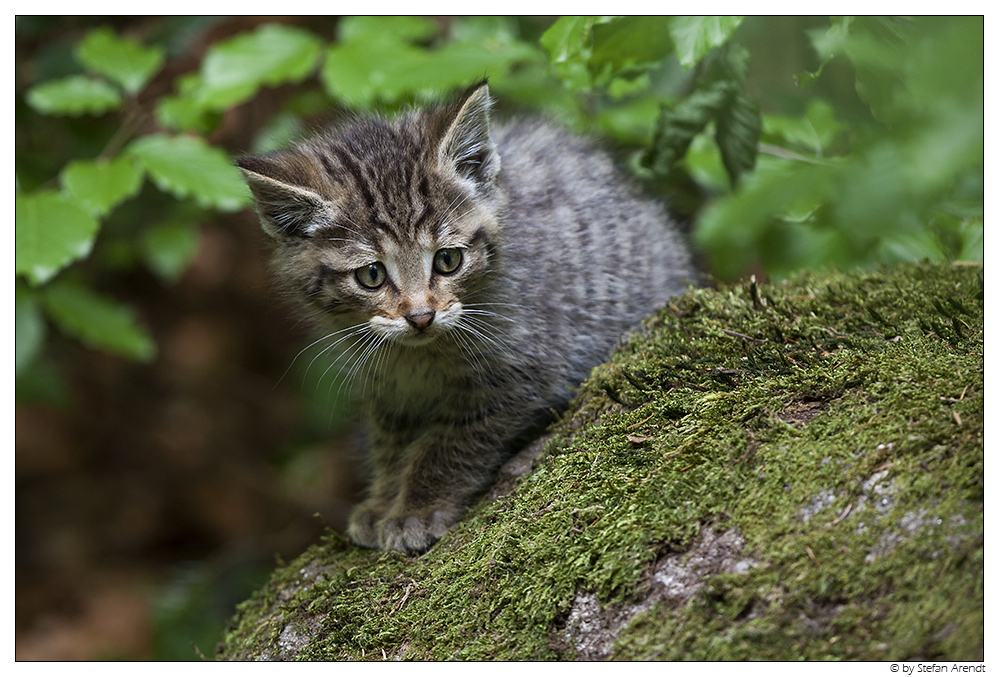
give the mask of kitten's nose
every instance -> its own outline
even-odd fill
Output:
[[[425,311],[413,313],[405,316],[405,318],[410,325],[419,330],[426,329],[432,322],[435,316],[435,311],[431,310],[425,310]]]

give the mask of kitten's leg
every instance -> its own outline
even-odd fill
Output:
[[[416,552],[425,551],[445,534],[457,521],[470,499],[488,485],[504,457],[494,437],[486,444],[477,443],[475,434],[456,434],[455,429],[443,427],[426,431],[405,450],[408,466],[398,494],[389,511],[377,525],[378,548]]]
[[[401,489],[401,482],[405,469],[404,461],[408,439],[401,439],[396,436],[379,431],[373,433],[369,441],[370,447],[369,455],[372,466],[372,479],[367,498],[352,510],[348,523],[348,535],[356,544],[375,549],[383,547],[378,535],[378,523],[389,512]]]

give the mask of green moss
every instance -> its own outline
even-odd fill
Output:
[[[983,652],[983,285],[979,267],[913,265],[875,272],[806,274],[774,285],[743,284],[691,291],[647,322],[647,330],[623,346],[607,364],[595,369],[527,477],[508,495],[478,504],[446,538],[422,557],[360,550],[333,533],[285,568],[239,610],[219,656],[321,659],[572,659],[579,650],[566,624],[579,593],[594,594],[606,611],[623,619],[609,637],[610,657],[680,659],[981,659]],[[737,530],[747,566],[699,574],[697,593],[679,603],[654,583],[652,573],[668,554],[685,553],[706,528]]]

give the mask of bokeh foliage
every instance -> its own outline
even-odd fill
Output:
[[[847,268],[912,259],[983,259],[984,38],[982,17],[915,18],[566,17],[553,21],[502,17],[349,17],[325,23],[265,24],[210,44],[194,69],[168,67],[183,58],[192,34],[208,30],[209,19],[164,19],[159,31],[139,38],[104,25],[87,31],[72,45],[43,44],[30,68],[18,63],[16,173],[16,365],[20,383],[44,371],[43,350],[50,326],[90,346],[136,360],[155,360],[156,344],[132,308],[111,296],[106,280],[122,270],[144,267],[166,286],[175,283],[198,248],[198,222],[249,206],[248,194],[228,157],[233,153],[275,149],[299,137],[316,116],[330,110],[371,109],[387,111],[435,97],[487,75],[504,112],[540,111],[580,130],[608,138],[623,151],[628,166],[669,194],[674,209],[693,224],[692,239],[714,275],[731,279],[752,271],[781,277],[798,268],[828,265]],[[269,88],[283,89],[282,106],[257,130],[252,148],[222,148],[212,140],[227,114]],[[41,32],[44,23],[21,18],[17,30]]]

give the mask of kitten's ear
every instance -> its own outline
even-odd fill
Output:
[[[484,81],[472,87],[456,102],[435,112],[434,126],[439,130],[438,161],[454,169],[459,177],[470,180],[483,188],[494,181],[500,169],[500,159],[491,136],[490,112],[493,102],[489,94],[488,86]]]
[[[241,171],[253,195],[256,209],[262,228],[272,238],[279,239],[291,236],[304,237],[318,225],[317,218],[324,209],[325,201],[313,191],[295,185],[290,180],[288,160],[277,155],[245,156],[236,159],[236,165]]]

